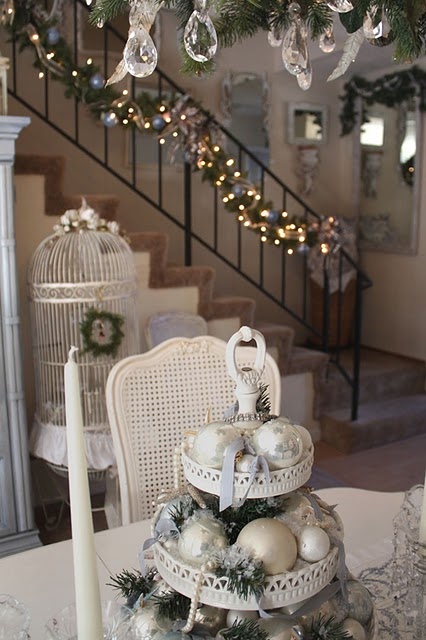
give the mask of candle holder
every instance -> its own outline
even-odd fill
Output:
[[[426,543],[419,542],[419,530],[424,488],[420,485],[416,485],[406,492],[402,506],[394,521],[393,591],[395,598],[395,605],[399,611],[400,618],[405,621],[406,630],[414,640],[426,640]]]
[[[29,637],[30,615],[26,606],[18,601],[10,595],[0,595],[0,640],[25,640]]]
[[[129,640],[134,637],[132,633],[133,612],[128,608],[115,601],[102,601],[101,604],[103,633],[102,640]],[[66,607],[48,621],[46,625],[45,640],[77,640],[77,627],[76,606],[73,604]]]

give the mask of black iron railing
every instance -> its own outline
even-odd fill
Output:
[[[17,100],[144,200],[151,209],[171,221],[180,234],[175,238],[182,246],[182,261],[187,265],[193,264],[195,251],[201,248],[219,259],[308,330],[317,346],[330,354],[330,359],[352,387],[352,419],[356,419],[358,406],[362,295],[363,289],[372,283],[343,249],[338,254],[338,286],[334,298],[330,291],[327,264],[325,259],[320,309],[321,323],[312,322],[311,286],[306,251],[289,257],[285,248],[268,245],[242,226],[222,205],[218,190],[201,183],[199,175],[182,158],[169,167],[166,150],[156,139],[143,135],[135,127],[124,132],[89,122],[82,105],[75,100],[71,110],[59,83],[46,71],[43,81],[38,80],[32,64],[31,51],[18,56],[16,43],[12,41],[10,48],[12,82],[9,91]],[[235,155],[237,169],[243,171],[249,160],[259,178],[259,186],[266,200],[271,198],[277,205],[297,216],[306,224],[322,218],[218,121],[211,118],[223,135],[225,147]],[[109,77],[121,56],[126,39],[114,28],[108,25],[103,28],[103,50],[90,54],[103,68],[104,77]],[[140,82],[133,77],[129,82],[130,96],[147,89],[160,97],[185,93],[167,74],[157,69],[151,77]],[[351,334],[349,340],[342,336],[346,302],[343,276],[349,265],[355,274],[354,305],[351,318]],[[78,0],[70,11],[69,20],[73,25],[69,28],[76,64],[81,57],[80,13],[87,13],[87,4]],[[353,349],[353,366],[350,372],[340,363],[340,350],[350,344]],[[117,160],[117,134],[127,136],[125,148],[127,156],[125,162]],[[154,169],[148,182],[145,177],[147,166]],[[89,129],[90,136],[83,134]],[[332,326],[335,335],[331,337]]]

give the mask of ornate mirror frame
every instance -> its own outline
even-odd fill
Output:
[[[410,70],[387,75],[370,82],[362,78],[353,78],[345,87],[346,91],[341,116],[342,134],[354,132],[354,163],[353,167],[354,187],[354,212],[358,216],[359,228],[359,247],[366,250],[409,255],[415,255],[418,250],[418,235],[421,182],[422,126],[422,112],[426,110],[426,105],[422,98],[426,84],[426,72],[414,67]],[[383,157],[386,161],[390,143],[397,143],[392,151],[399,159],[400,147],[404,134],[403,121],[410,105],[410,110],[415,111],[416,135],[416,149],[414,178],[410,187],[411,193],[411,203],[409,207],[409,218],[404,236],[398,235],[392,226],[392,213],[387,212],[384,206],[382,211],[379,203],[377,215],[367,215],[363,218],[361,209],[362,203],[362,189],[366,188],[363,179],[363,151],[360,140],[361,126],[368,114],[377,115],[386,108],[395,110],[395,130],[390,140],[384,140]],[[393,181],[403,189],[407,190],[407,181],[404,181],[400,164],[395,166],[388,182],[392,187]],[[380,158],[376,155],[377,163],[373,158],[374,150],[370,148],[372,159],[370,171],[381,172]],[[370,225],[366,232],[366,224]]]

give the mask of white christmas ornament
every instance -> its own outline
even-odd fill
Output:
[[[257,620],[259,616],[257,612],[248,610],[246,611],[233,610],[229,610],[227,614],[226,623],[226,627],[232,627],[233,624],[243,621],[252,620]]]
[[[273,575],[285,572],[293,568],[297,555],[297,544],[294,536],[287,525],[277,520],[268,518],[259,518],[248,523],[241,531],[235,543],[248,553],[252,557],[259,560],[263,563],[265,570],[268,575]]]
[[[313,443],[312,442],[312,438],[310,433],[306,428],[301,425],[295,423],[294,427],[297,431],[302,439],[303,449],[305,451],[310,449]]]
[[[349,609],[348,613],[349,617],[354,619],[363,625],[367,624],[370,619],[373,612],[373,603],[371,595],[365,586],[357,580],[347,580],[347,586]]]
[[[213,636],[221,629],[223,629],[226,625],[226,617],[227,613],[226,609],[223,609],[209,605],[203,604],[197,610],[195,616],[195,621],[193,629],[194,633]]]
[[[306,525],[301,531],[298,537],[298,553],[301,558],[309,562],[316,562],[326,557],[330,549],[330,540],[326,532],[319,527],[314,525]]]
[[[206,515],[202,515],[196,520],[188,523],[181,532],[178,543],[178,549],[183,559],[191,564],[195,564],[199,566],[208,562],[211,557],[216,550],[224,548],[228,546],[228,542],[224,527],[220,522]]]
[[[250,443],[256,454],[261,455],[267,460],[270,469],[274,470],[286,468],[293,466],[300,460],[303,452],[302,438],[297,429],[289,421],[284,418],[276,418],[265,423],[257,429],[250,441]]]
[[[138,608],[134,615],[133,627],[135,631],[135,637],[141,640],[152,640],[160,630],[160,628],[157,623],[156,616],[156,608],[152,606],[144,606]]]
[[[343,622],[341,628],[342,632],[346,631],[353,640],[367,640],[367,633],[363,627],[358,621],[351,618],[346,618]]]
[[[251,471],[253,463],[256,457],[250,454],[244,454],[240,459],[236,461],[236,471],[244,473],[248,473]]]
[[[259,627],[263,630],[267,632],[269,640],[292,640],[292,624],[278,619],[262,619],[259,624]]]
[[[200,428],[195,436],[193,446],[190,455],[192,459],[202,465],[216,469],[221,469],[226,448],[230,444],[240,436],[231,424],[223,422],[213,422]]]

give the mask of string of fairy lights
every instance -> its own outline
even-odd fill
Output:
[[[34,64],[41,80],[47,72],[65,86],[65,95],[85,104],[93,116],[109,128],[120,126],[127,128],[135,128],[142,133],[150,133],[156,136],[160,145],[164,145],[169,137],[170,142],[168,152],[172,161],[179,154],[194,170],[202,173],[202,178],[219,191],[223,207],[235,216],[243,226],[259,234],[261,242],[276,245],[283,245],[288,254],[305,250],[318,244],[323,254],[335,249],[342,243],[339,222],[334,216],[309,222],[303,218],[290,215],[288,211],[274,207],[272,202],[265,199],[260,187],[251,180],[247,172],[236,169],[236,161],[225,149],[221,141],[223,134],[209,113],[199,107],[190,96],[178,94],[154,97],[146,91],[132,97],[127,89],[119,92],[107,84],[99,68],[90,57],[81,67],[75,63],[73,54],[58,26],[58,17],[49,15],[33,0],[28,1],[24,15],[19,15],[21,4],[15,6],[11,21],[3,11],[3,23],[13,34],[22,48],[32,47],[36,55]]]

